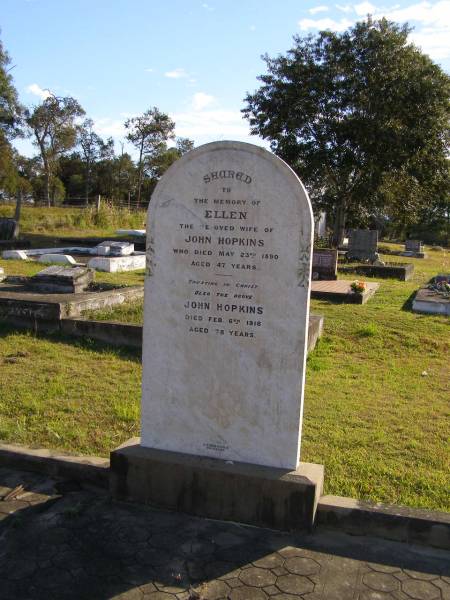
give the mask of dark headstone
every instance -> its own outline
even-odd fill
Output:
[[[333,280],[337,279],[337,264],[338,252],[334,249],[314,249],[312,263],[312,280]]]
[[[415,240],[409,239],[405,241],[405,251],[410,252],[418,253],[422,253],[422,249],[421,242],[420,240]]]
[[[352,229],[349,233],[349,241],[348,245],[347,258],[351,260],[357,260],[373,262],[378,260],[377,246],[378,242],[378,230],[370,230]]]
[[[94,272],[84,267],[79,267],[69,268],[62,266],[54,265],[45,269],[34,276],[29,278],[26,285],[34,291],[41,293],[79,293],[85,291],[94,280]]]
[[[0,240],[5,241],[16,239],[18,235],[19,230],[19,226],[17,221],[13,219],[9,218],[0,218]]]

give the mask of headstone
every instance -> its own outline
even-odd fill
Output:
[[[94,274],[92,270],[82,267],[69,268],[62,266],[53,265],[45,269],[27,280],[27,286],[34,291],[41,293],[79,293],[88,289],[90,285],[94,280]]]
[[[333,280],[337,279],[337,267],[338,251],[334,249],[314,249],[312,263],[312,280]]]
[[[2,259],[21,260],[27,260],[28,258],[26,251],[22,250],[7,250],[2,252]]]
[[[356,260],[373,262],[378,259],[377,247],[378,241],[378,230],[370,230],[352,229],[349,234],[349,238],[347,256],[350,260]]]
[[[96,251],[98,255],[103,256],[128,256],[134,253],[134,244],[127,242],[109,241],[105,241],[100,244],[96,246]]]
[[[19,230],[19,226],[16,220],[9,218],[0,218],[0,240],[3,240],[7,241],[12,240],[17,238]]]
[[[4,270],[1,266],[0,268],[0,282],[2,282],[6,277]]]
[[[40,257],[38,262],[43,263],[53,263],[71,265],[76,265],[76,261],[71,255],[61,254],[52,254],[48,253],[50,254],[45,254]]]
[[[422,241],[418,240],[407,239],[405,242],[405,251],[408,252],[417,253],[421,253],[423,252],[421,242]]]
[[[176,162],[159,183],[153,195],[147,226],[147,270],[145,289],[141,445],[150,448],[295,470],[299,461],[309,304],[313,223],[310,201],[298,177],[283,161],[262,148],[237,142],[217,142],[200,147]]]

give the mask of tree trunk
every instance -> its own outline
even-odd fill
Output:
[[[334,225],[333,229],[332,244],[332,248],[337,248],[342,245],[345,233],[346,215],[346,209],[345,202],[342,200],[338,202],[336,207]]]
[[[137,209],[141,208],[140,207],[141,191],[142,184],[143,164],[142,165],[143,159],[143,148],[144,140],[142,139],[140,150],[139,160],[138,175],[138,180],[137,201]]]
[[[23,196],[23,192],[20,188],[17,194],[17,195],[15,211],[14,219],[19,223],[20,219],[22,203]]]

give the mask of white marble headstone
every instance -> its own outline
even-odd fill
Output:
[[[141,445],[148,447],[295,470],[299,461],[309,304],[313,220],[310,201],[299,179],[283,161],[260,147],[237,142],[215,142],[195,149],[172,165],[157,186],[151,200],[147,226],[147,270],[145,289]]]

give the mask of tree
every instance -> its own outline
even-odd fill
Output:
[[[21,116],[22,108],[18,100],[17,92],[13,84],[10,70],[14,67],[9,67],[11,60],[0,40],[0,132],[5,138],[10,139],[20,134]]]
[[[153,109],[149,109],[141,116],[129,119],[125,122],[125,126],[129,131],[127,138],[139,150],[138,169],[137,198],[137,207],[139,208],[141,201],[141,193],[144,170],[144,166],[151,164],[152,159],[158,155],[161,151],[168,139],[173,139],[175,135],[174,132],[175,124],[168,115],[161,112],[157,107],[153,107]]]
[[[152,164],[151,173],[155,181],[159,180],[168,168],[177,160],[182,156],[194,148],[194,142],[187,138],[177,138],[175,147],[167,148],[167,144],[162,148],[158,155],[154,157]]]
[[[98,160],[112,158],[114,154],[114,143],[111,137],[105,143],[102,139],[93,129],[94,123],[92,119],[86,119],[79,128],[78,137],[84,159],[85,167],[85,198],[86,206],[88,206],[90,189],[91,188],[92,168]]]
[[[33,110],[26,113],[26,121],[34,137],[34,143],[39,149],[43,167],[45,184],[45,194],[47,205],[51,206],[51,193],[52,181],[55,181],[59,157],[72,148],[76,142],[77,134],[76,119],[86,113],[73,97],[58,97],[51,95],[40,105],[35,106]]]
[[[377,212],[383,212],[392,202],[392,190],[406,189],[406,182],[414,180],[414,192],[409,199],[414,205],[426,202],[427,191],[436,187],[437,180],[448,189],[447,160],[450,79],[432,60],[406,41],[410,30],[407,25],[400,26],[384,19],[374,22],[369,16],[366,21],[358,23],[350,30],[340,34],[329,31],[320,32],[316,37],[294,38],[295,45],[286,55],[272,59],[265,55],[268,73],[259,78],[264,84],[253,94],[248,94],[243,112],[250,123],[251,131],[270,141],[272,150],[294,168],[307,186],[315,208],[334,215],[334,245],[340,244],[347,220],[362,221]]]

